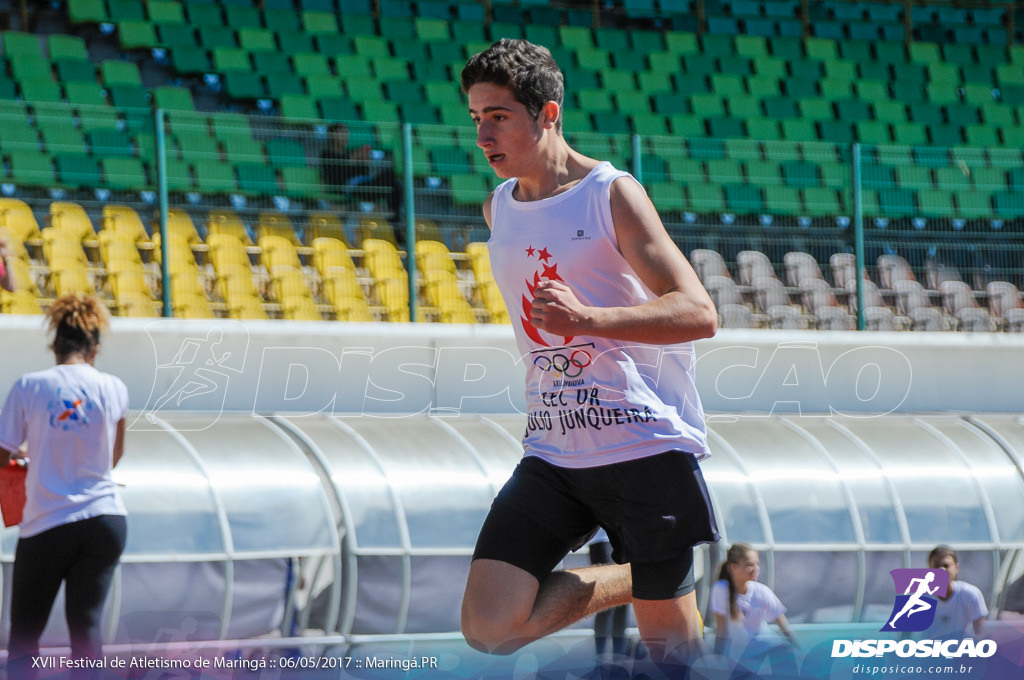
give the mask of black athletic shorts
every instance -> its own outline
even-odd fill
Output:
[[[634,598],[652,600],[673,599],[693,590],[692,547],[718,540],[718,532],[706,485],[693,454],[672,451],[631,461],[592,468],[560,468],[535,457],[524,457],[496,498],[479,535],[473,559],[494,559],[520,567],[541,580],[570,552],[584,546],[600,525],[606,530],[613,548],[612,557],[618,564],[631,563]]]

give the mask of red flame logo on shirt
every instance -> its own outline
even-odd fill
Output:
[[[542,262],[542,270],[534,271],[532,283],[528,278],[525,282],[529,296],[522,294],[522,307],[523,315],[520,320],[522,328],[529,338],[538,344],[548,347],[552,346],[541,335],[539,329],[534,326],[530,320],[532,303],[537,285],[543,280],[564,281],[557,271],[557,263],[547,264],[552,257],[546,247],[538,250],[531,245],[525,252],[528,258],[535,258]],[[563,337],[563,345],[567,345],[573,340],[574,336]]]

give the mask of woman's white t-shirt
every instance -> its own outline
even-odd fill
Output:
[[[736,602],[741,615],[740,619],[733,619],[730,614],[728,581],[719,580],[712,587],[710,600],[712,612],[724,616],[729,622],[727,634],[734,649],[743,649],[735,645],[744,645],[750,640],[765,637],[769,632],[767,625],[786,612],[786,608],[768,586],[756,581],[748,581],[746,593],[737,593]]]
[[[128,390],[123,381],[88,364],[62,364],[49,369],[24,375],[13,386],[0,413],[0,446],[14,452],[27,441],[29,462],[26,484],[27,499],[19,532],[20,537],[29,537],[58,526],[102,515],[127,515],[126,510],[111,476],[117,423],[126,416],[129,402]]]

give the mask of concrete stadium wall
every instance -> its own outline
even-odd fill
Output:
[[[358,324],[116,319],[102,346],[97,366],[123,378],[129,387],[132,409],[149,415],[162,410],[259,413],[409,415],[507,414],[523,412],[522,363],[509,327],[426,324]],[[848,415],[923,412],[1024,412],[1024,391],[1018,386],[1024,370],[1024,337],[1010,334],[837,332],[721,330],[715,338],[696,342],[698,388],[710,417],[725,414],[839,413]],[[5,392],[21,373],[49,367],[54,362],[40,317],[0,317],[0,388]],[[657,357],[651,359],[652,376],[657,374]]]

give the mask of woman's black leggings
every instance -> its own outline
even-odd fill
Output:
[[[38,656],[40,639],[62,582],[65,583],[65,609],[73,658],[100,658],[102,653],[101,620],[103,607],[117,566],[125,545],[127,533],[126,517],[118,515],[104,515],[56,527],[31,537],[17,540],[12,583],[11,623],[8,670],[8,678],[33,678],[32,658]]]

